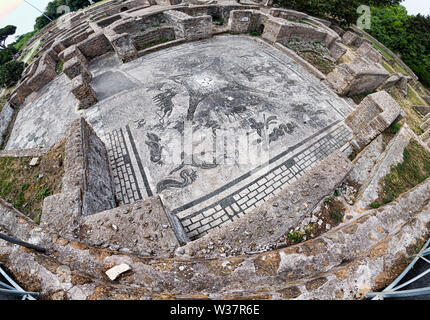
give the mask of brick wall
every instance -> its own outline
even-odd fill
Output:
[[[113,47],[112,46],[106,37],[102,32],[93,34],[87,39],[77,45],[78,48],[86,58],[90,60],[102,55],[108,52],[113,51]]]
[[[175,35],[174,30],[172,27],[160,27],[160,28],[149,30],[148,31],[134,37],[133,38],[133,43],[135,47],[139,50],[141,48],[146,44],[153,42],[164,40],[173,40],[175,39]]]

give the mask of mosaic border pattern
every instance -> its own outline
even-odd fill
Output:
[[[190,214],[184,217],[178,217],[191,241],[197,239],[213,230],[222,226],[231,221],[243,216],[272,198],[284,189],[287,185],[291,184],[299,178],[309,169],[333,152],[346,144],[351,136],[351,132],[343,125],[326,135],[298,154],[288,159],[262,176],[228,196],[199,211]]]

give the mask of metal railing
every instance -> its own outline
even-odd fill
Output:
[[[37,299],[35,298],[39,296],[39,293],[35,292],[28,292],[23,289],[11,278],[8,275],[1,267],[2,263],[0,261],[0,275],[8,282],[6,283],[0,280],[0,295],[2,295],[20,297],[24,300],[35,300]]]
[[[413,260],[403,272],[386,288],[380,292],[371,292],[366,294],[366,297],[371,298],[374,300],[384,300],[384,298],[401,298],[424,295],[430,294],[430,287],[426,287],[415,289],[405,290],[401,290],[419,279],[430,273],[430,260],[425,257],[430,255],[430,238]],[[399,285],[399,284],[404,278],[412,269],[420,259],[425,262],[429,265],[427,269],[411,279]]]
[[[10,277],[8,275],[1,267],[2,263],[0,261],[0,295],[7,296],[20,297],[24,300],[35,300],[40,294],[36,292],[27,292],[22,288]],[[46,249],[11,237],[0,233],[0,239],[26,248],[35,250],[42,253],[46,253]],[[6,282],[1,281],[2,277]]]

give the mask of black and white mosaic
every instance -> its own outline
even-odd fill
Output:
[[[119,129],[120,130],[115,130],[107,134],[107,142],[106,146],[108,151],[116,192],[117,198],[121,204],[129,204],[142,199],[141,193],[131,161],[130,155],[127,147],[125,141],[123,130]]]
[[[351,133],[345,126],[341,125],[299,153],[289,158],[269,171],[264,175],[259,177],[231,194],[200,210],[187,215],[181,214],[181,210],[187,208],[187,205],[173,212],[179,216],[184,228],[191,240],[193,240],[203,236],[212,230],[238,218],[256,208],[280,192],[284,188],[295,181],[302,176],[305,172],[334,151],[342,147],[351,137]]]

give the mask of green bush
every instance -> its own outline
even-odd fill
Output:
[[[13,57],[10,51],[6,49],[2,49],[4,50],[0,50],[0,66],[5,64],[13,59]]]
[[[303,242],[305,235],[306,235],[305,232],[304,232],[300,230],[296,230],[298,231],[294,231],[288,234],[288,236],[287,236],[290,241],[297,244],[298,243]]]
[[[335,21],[344,26],[356,23],[358,18],[361,14],[357,13],[357,9],[360,5],[381,6],[386,6],[400,3],[400,0],[351,0],[347,1],[343,0],[275,0],[274,5],[296,10],[310,14],[310,15],[322,18],[328,18]]]
[[[6,88],[8,88],[14,86],[20,79],[24,70],[24,65],[26,65],[22,62],[14,61],[9,61],[0,67],[0,86]]]
[[[393,134],[397,134],[400,130],[402,126],[400,123],[396,122],[397,123],[393,123],[390,127],[390,129]]]
[[[12,44],[15,49],[17,50],[21,50],[27,43],[37,32],[35,29],[34,31],[18,36],[16,41]]]
[[[382,205],[378,202],[372,202],[370,205],[371,208],[376,209],[380,207]]]

